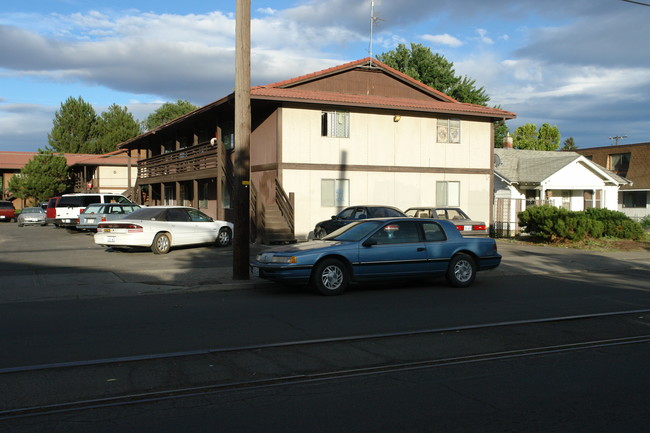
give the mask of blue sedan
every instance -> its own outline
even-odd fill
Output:
[[[317,292],[327,296],[343,293],[351,281],[398,279],[408,277],[428,277],[444,275],[453,287],[468,287],[474,280],[478,271],[496,268],[501,263],[501,256],[497,251],[495,239],[488,238],[464,238],[452,222],[441,220],[399,217],[371,219],[355,222],[338,229],[322,239],[293,245],[278,247],[261,252],[251,266],[254,275],[266,279],[281,282],[309,283]]]

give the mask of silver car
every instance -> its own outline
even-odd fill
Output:
[[[39,225],[44,226],[47,224],[46,221],[45,211],[40,207],[29,207],[21,209],[22,210],[16,219],[19,227],[22,227],[26,225]]]
[[[455,207],[413,207],[406,210],[405,214],[410,217],[427,218],[432,218],[451,221],[463,236],[488,236],[486,223],[483,221],[472,220],[468,215],[459,208]]]
[[[142,206],[130,203],[129,204],[119,203],[92,203],[79,215],[79,222],[76,227],[79,230],[96,231],[98,224],[102,222],[124,218]]]

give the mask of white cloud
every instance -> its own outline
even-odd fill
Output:
[[[443,45],[453,47],[458,47],[464,44],[457,38],[446,33],[445,34],[435,35],[428,35],[430,34],[421,35],[420,38],[424,40],[432,43],[438,45]]]

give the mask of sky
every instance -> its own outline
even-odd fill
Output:
[[[571,136],[579,148],[613,145],[618,135],[620,144],[650,142],[650,7],[622,0],[374,0],[375,20],[371,20],[371,0],[251,0],[251,85],[260,85],[281,81],[395,49],[398,44],[423,44],[453,63],[456,75],[472,78],[492,98],[488,104],[517,113],[517,118],[507,123],[511,131],[526,123],[557,125],[563,140]],[[0,5],[0,151],[36,151],[47,146],[54,116],[66,99],[81,97],[100,114],[114,103],[124,107],[141,121],[166,101],[187,100],[200,107],[232,93],[234,86],[236,0],[21,0]],[[375,22],[370,44],[370,22]]]

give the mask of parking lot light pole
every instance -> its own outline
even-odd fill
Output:
[[[250,280],[249,261],[250,223],[250,147],[251,125],[250,84],[250,0],[236,0],[236,51],[235,74],[235,159],[234,164],[235,186],[235,228],[233,242],[233,280]]]

